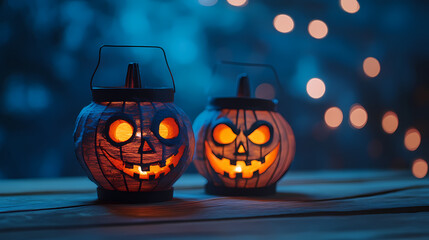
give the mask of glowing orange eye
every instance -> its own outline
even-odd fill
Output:
[[[124,142],[128,140],[133,136],[134,130],[133,126],[128,122],[124,120],[116,120],[110,125],[109,130],[109,137],[115,142],[120,143]]]
[[[255,144],[261,145],[267,143],[270,139],[271,136],[269,127],[265,125],[262,125],[256,129],[249,135],[248,136],[249,140]]]
[[[213,131],[213,136],[214,140],[220,144],[229,144],[233,142],[236,138],[237,136],[230,127],[225,124],[220,124],[216,126]]]
[[[167,139],[171,139],[177,137],[179,133],[179,128],[174,118],[166,118],[160,123],[159,128],[159,134],[162,138]]]

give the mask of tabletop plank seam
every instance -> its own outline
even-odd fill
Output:
[[[354,216],[365,215],[388,214],[410,213],[429,212],[429,206],[415,206],[411,207],[403,207],[379,209],[356,210],[346,211],[322,211],[299,213],[288,213],[257,216],[251,216],[223,218],[190,219],[168,220],[141,222],[130,222],[126,223],[122,222],[115,223],[95,224],[60,226],[43,226],[6,228],[0,229],[0,233],[22,231],[30,231],[53,230],[80,229],[111,227],[117,227],[136,226],[149,225],[172,224],[182,223],[205,222],[225,221],[244,220],[256,219],[279,218],[304,217],[314,217],[337,216]]]
[[[418,189],[428,188],[429,185],[417,185],[401,188],[388,190],[370,193],[334,198],[323,199],[309,200],[304,199],[299,202],[315,202],[334,201],[354,199],[361,198],[378,196],[393,193],[409,190]],[[103,205],[99,202],[95,200],[95,201],[91,203],[74,205],[65,206],[49,208],[31,209],[15,210],[5,211],[1,211],[0,214],[18,213],[25,212],[47,211],[81,207]],[[200,200],[193,200],[189,201],[189,204],[192,204],[212,201],[214,200],[218,200],[226,197],[218,197],[214,198]]]

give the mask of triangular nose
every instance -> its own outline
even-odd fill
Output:
[[[238,149],[237,147],[237,152],[238,154],[242,154],[246,153],[246,151],[243,145],[243,143],[240,143]]]
[[[147,141],[145,141],[143,146],[143,150],[144,152],[148,151],[152,151],[152,149],[149,145]]]
[[[139,153],[153,153],[155,152],[152,145],[151,144],[147,139],[142,139],[142,143],[139,149]]]

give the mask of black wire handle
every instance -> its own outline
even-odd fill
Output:
[[[99,49],[98,60],[97,65],[91,77],[90,84],[90,89],[93,90],[93,79],[98,68],[100,64],[101,58],[101,52],[104,47],[128,47],[147,48],[155,48],[160,49],[163,53],[166,64],[172,80],[173,87],[173,91],[175,94],[175,82],[170,68],[168,62],[167,57],[165,51],[162,47],[158,46],[150,46],[132,45],[102,45]]]
[[[278,74],[276,70],[273,65],[268,64],[252,63],[237,62],[231,61],[226,61],[224,60],[217,63],[216,63],[213,69],[212,76],[214,76],[216,72],[218,65],[223,64],[235,65],[244,66],[264,67],[271,69],[275,76],[275,80],[280,90],[282,90],[282,86],[280,82]]]

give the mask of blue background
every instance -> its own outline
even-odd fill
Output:
[[[221,0],[213,6],[203,6],[197,0],[169,1],[58,1],[48,0],[26,1],[0,1],[0,117],[0,178],[50,177],[84,175],[83,171],[75,158],[72,137],[74,122],[81,109],[92,101],[88,82],[97,62],[99,47],[103,44],[159,45],[165,48],[176,83],[177,91],[175,101],[193,120],[205,107],[209,96],[234,95],[236,78],[220,71],[214,77],[212,73],[213,65],[221,60],[272,64],[280,75],[281,87],[276,87],[282,113],[293,128],[297,142],[297,153],[291,170],[370,168],[388,169],[395,168],[409,168],[412,161],[420,156],[428,160],[429,78],[429,4],[422,1],[404,1],[360,0],[360,10],[354,14],[343,12],[338,1],[306,0],[282,1],[264,1],[250,0],[245,7],[235,7]],[[169,86],[169,80],[160,52],[149,50],[141,54],[142,78],[150,85]],[[127,59],[107,58],[96,80],[99,85],[121,83],[125,77]],[[361,130],[353,129],[348,122],[349,108],[357,102],[368,111],[368,124]],[[344,120],[336,130],[327,128],[323,119],[324,112],[331,106],[337,106],[344,112]],[[387,110],[394,110],[399,115],[399,128],[392,136],[384,133],[380,124],[382,116]],[[411,152],[405,149],[403,142],[404,132],[410,127],[416,127],[422,135],[422,142],[417,151]],[[326,94],[320,99],[311,99],[306,92],[307,81],[314,77],[322,79],[326,85]],[[286,34],[276,31],[273,25],[274,16],[281,13],[290,15],[296,23],[293,31]],[[324,20],[329,29],[328,35],[320,40],[312,38],[307,31],[308,23],[314,19]],[[362,61],[369,56],[379,59],[382,72],[375,78],[366,77],[362,69]],[[260,73],[251,78],[253,90],[261,81],[275,84],[273,75]],[[187,172],[192,172],[196,169],[191,166]]]

